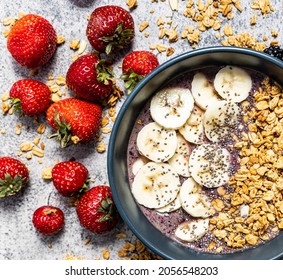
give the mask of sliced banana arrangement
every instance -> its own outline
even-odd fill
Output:
[[[205,187],[210,188],[215,188],[223,185],[228,182],[230,176],[229,172],[230,168],[230,154],[227,149],[219,147],[213,144],[202,144],[193,150],[190,156],[189,163],[189,167],[191,175],[196,182]]]
[[[203,121],[205,134],[208,139],[213,142],[218,142],[226,138],[231,135],[231,131],[236,128],[240,125],[241,108],[238,104],[231,101],[223,100],[219,100],[209,105],[207,109],[204,114]]]
[[[203,191],[201,186],[192,178],[188,178],[188,179],[184,181],[181,187],[179,196],[180,196],[181,205],[184,210],[190,215],[193,217],[204,218],[206,218],[214,214],[214,211],[209,199],[209,198]]]
[[[184,177],[188,177],[190,176],[189,165],[189,157],[192,149],[188,142],[183,138],[183,136],[178,133],[177,134],[177,147],[175,151],[175,153],[168,161],[169,164],[175,169],[178,174]]]
[[[141,168],[147,163],[148,163],[149,160],[146,158],[142,156],[141,156],[135,160],[132,165],[132,172],[135,176]]]
[[[142,155],[151,160],[155,162],[165,162],[173,156],[176,150],[177,146],[177,138],[175,130],[167,129],[159,125],[155,122],[151,122],[143,127],[137,136],[137,146],[138,150]]]
[[[211,104],[215,102],[216,101],[221,99],[214,87],[203,73],[199,72],[194,75],[192,82],[192,89],[191,87],[192,94],[196,103],[201,109],[206,110],[209,104]]]
[[[193,111],[189,118],[183,126],[178,130],[187,141],[194,144],[200,144],[202,143],[204,139],[204,135],[203,118],[204,112],[200,109],[198,107],[194,107]]]
[[[181,208],[181,204],[180,195],[178,194],[176,198],[171,202],[167,205],[163,207],[155,209],[160,213],[169,213],[177,210]]]
[[[191,84],[191,91],[184,87],[166,87],[158,91],[150,101],[150,114],[152,121],[142,127],[137,136],[136,143],[140,157],[132,164],[132,171],[134,178],[132,185],[132,192],[134,197],[139,204],[154,210],[161,215],[180,210],[187,218],[176,228],[175,233],[176,238],[185,242],[193,242],[204,236],[209,229],[209,217],[213,216],[216,212],[211,203],[212,199],[207,190],[224,186],[229,180],[231,175],[231,155],[226,146],[233,132],[243,125],[241,118],[243,113],[240,102],[247,98],[252,88],[252,78],[246,70],[233,66],[227,66],[220,69],[213,78],[208,78],[203,72],[198,72],[193,76]]]
[[[177,129],[183,126],[187,120],[189,118],[194,106],[194,100],[191,93],[189,89],[185,88],[181,88],[168,87],[170,88],[165,88],[156,93],[152,99],[150,105],[150,111],[152,119],[165,128],[170,129]]]
[[[214,82],[214,87],[218,93],[223,99],[230,100],[234,102],[240,102],[246,99],[251,91],[252,85],[252,80],[250,75],[243,69],[238,67],[232,66],[227,66],[218,71],[215,77]]]
[[[175,232],[175,236],[179,239],[186,242],[192,242],[198,240],[205,235],[208,230],[209,224],[209,219],[197,219],[199,220],[187,221],[186,221],[182,223],[176,228]]]
[[[139,204],[149,208],[160,208],[166,206],[176,198],[179,192],[181,185],[180,180],[178,175],[169,164],[163,163],[159,163],[149,162],[142,167],[138,172],[135,177],[132,186],[132,191],[133,195]]]

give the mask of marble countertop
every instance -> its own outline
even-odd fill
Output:
[[[52,182],[42,179],[42,173],[46,167],[53,166],[56,160],[61,161],[73,157],[87,166],[91,176],[95,181],[93,185],[108,184],[106,164],[107,152],[107,145],[110,134],[102,134],[102,140],[106,145],[106,151],[102,153],[97,152],[95,142],[63,149],[52,139],[47,138],[51,131],[48,126],[44,133],[39,135],[37,131],[39,124],[44,122],[44,117],[40,117],[36,123],[30,118],[0,113],[0,156],[11,156],[16,157],[25,162],[29,168],[31,180],[29,186],[19,195],[0,200],[0,259],[47,259],[64,259],[68,256],[89,259],[103,259],[103,250],[109,250],[109,259],[119,259],[118,252],[126,242],[135,242],[136,238],[127,226],[121,221],[115,230],[108,234],[97,236],[82,228],[79,224],[74,207],[70,206],[67,199],[61,197],[54,189]],[[160,64],[173,57],[196,48],[221,45],[240,44],[245,47],[260,48],[271,43],[282,42],[282,30],[283,4],[281,0],[267,1],[232,1],[236,3],[241,3],[242,9],[236,5],[231,4],[231,20],[219,13],[213,22],[204,20],[205,13],[200,4],[190,7],[190,3],[196,3],[200,1],[185,1],[179,0],[179,9],[172,11],[168,1],[154,0],[137,0],[137,6],[130,10],[135,22],[136,35],[130,50],[152,50],[158,57]],[[55,78],[59,76],[64,76],[76,52],[69,47],[70,41],[76,39],[88,42],[85,33],[87,22],[87,18],[96,7],[114,3],[110,1],[80,0],[63,0],[59,1],[51,0],[17,1],[1,0],[0,19],[14,18],[18,17],[19,12],[39,14],[49,20],[53,25],[57,33],[65,38],[65,42],[59,46],[51,62],[39,70],[34,78],[46,82],[50,73]],[[31,221],[34,210],[38,207],[49,203],[64,210],[66,222],[64,230],[59,234],[53,237],[43,237],[35,231]],[[8,28],[4,20],[0,26],[0,95],[8,92],[14,81],[30,76],[30,72],[16,63],[7,51],[5,33]],[[45,156],[41,158],[34,156],[30,159],[26,158],[27,153],[19,154],[21,144],[27,141],[32,142],[38,135],[45,146]],[[114,71],[117,78],[121,73],[120,66],[125,53],[121,52],[119,57],[115,58]],[[188,16],[183,15],[192,13],[193,8],[200,16],[194,20]],[[127,96],[125,93],[116,105],[117,112]],[[126,0],[114,2],[128,10]],[[143,31],[138,30],[143,22],[148,22],[149,26]],[[167,32],[164,36],[160,36],[160,25]],[[91,47],[88,43],[85,52],[92,51]],[[122,83],[118,79],[117,84],[124,90]],[[16,133],[16,127],[20,126],[21,133]],[[119,233],[123,233],[127,237],[119,238]],[[181,38],[189,33],[190,42],[187,38]],[[203,29],[207,26],[205,31],[198,31],[198,28]],[[61,89],[69,95],[68,89]],[[173,55],[167,54],[174,49]],[[173,36],[169,42],[169,34]],[[214,1],[201,1],[205,3]],[[109,128],[113,125],[110,121]],[[272,7],[267,4],[271,2]]]

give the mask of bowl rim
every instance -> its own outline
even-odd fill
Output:
[[[113,159],[115,140],[123,117],[128,107],[143,87],[157,75],[169,67],[182,61],[193,57],[211,53],[234,53],[247,55],[268,61],[277,66],[283,69],[283,61],[282,61],[263,52],[240,47],[228,46],[214,46],[212,47],[206,47],[188,51],[174,57],[161,64],[142,79],[133,90],[126,98],[120,108],[111,132],[108,146],[107,159],[107,169],[109,182],[113,196],[114,201],[122,219],[138,239],[153,252],[165,259],[174,259],[169,255],[156,248],[155,247],[150,240],[146,240],[140,232],[136,230],[129,216],[123,208],[120,200],[118,200],[118,195],[115,181],[113,175]],[[227,258],[225,256],[242,254],[244,252],[238,252],[230,254],[221,254],[199,253],[195,252],[195,254],[201,255],[222,256],[216,259],[233,259],[229,257]],[[283,255],[283,249],[275,253],[270,259],[280,259]],[[268,246],[268,242],[272,242],[273,239],[265,243],[258,247]],[[247,250],[253,250],[252,248]],[[207,257],[203,258],[207,260]]]

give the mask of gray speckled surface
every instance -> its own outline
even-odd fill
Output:
[[[45,166],[53,166],[56,160],[62,161],[74,157],[88,167],[91,177],[96,180],[95,184],[107,184],[106,153],[98,154],[95,149],[95,142],[62,150],[54,140],[46,138],[52,131],[48,128],[41,138],[46,147],[44,157],[40,165],[37,158],[26,161],[24,155],[18,158],[25,161],[30,169],[31,180],[29,186],[21,194],[0,201],[0,259],[64,259],[69,254],[89,259],[101,258],[102,250],[108,248],[111,252],[110,259],[118,259],[117,250],[123,247],[124,240],[115,239],[116,233],[120,231],[126,232],[130,241],[135,238],[127,227],[122,221],[112,233],[101,236],[97,236],[85,230],[79,225],[74,207],[68,206],[67,200],[56,193],[51,182],[45,181],[40,177]],[[19,12],[40,14],[51,22],[59,35],[64,35],[66,43],[58,47],[55,55],[50,63],[40,70],[36,78],[46,83],[48,74],[53,73],[54,77],[65,75],[74,53],[69,47],[69,41],[73,39],[82,39],[86,40],[85,31],[87,23],[87,17],[96,7],[113,3],[112,1],[54,0],[15,1],[1,0],[0,19],[17,16]],[[250,6],[251,1],[241,1],[244,9],[241,14],[234,9],[236,15],[234,19],[229,21],[235,34],[248,32],[261,42],[264,34],[268,37],[267,46],[272,39],[271,29],[278,31],[279,35],[277,39],[282,42],[282,30],[283,6],[282,1],[271,1],[275,11],[266,15],[261,15],[260,11],[252,10]],[[160,16],[167,20],[166,16],[172,15],[172,12],[167,2],[158,1],[154,2],[138,0],[138,7],[131,12],[136,24],[136,36],[131,49],[149,49],[150,44],[162,44],[169,46],[168,39],[158,39],[158,28],[155,20]],[[0,113],[0,131],[4,130],[6,134],[0,134],[0,156],[8,155],[17,157],[19,146],[22,142],[31,141],[38,135],[36,131],[38,125],[28,118],[24,117],[20,119],[17,115],[8,115],[4,116]],[[50,204],[61,207],[65,213],[66,223],[64,230],[58,235],[54,237],[44,237],[36,233],[31,222],[33,211],[38,207],[48,203],[48,199]],[[11,57],[6,48],[6,40],[2,34],[7,27],[0,25],[0,94],[8,91],[14,81],[29,76],[28,70],[18,65]],[[224,19],[220,32],[211,30],[200,34],[201,38],[198,48],[215,45],[220,45],[222,39],[216,39],[215,34],[222,33],[226,20]],[[178,24],[177,29],[180,35],[185,25],[196,25],[196,23],[182,15],[185,8],[186,1],[179,1],[179,12],[173,13],[173,22]],[[187,42],[180,40],[170,45],[175,48],[174,56],[193,49]],[[150,21],[148,29],[149,37],[145,38],[144,33],[138,32],[139,24],[145,20]],[[115,58],[115,73],[118,78],[121,70],[117,65],[121,64],[123,52],[120,57]],[[22,134],[15,135],[15,127],[19,122],[23,123]],[[252,28],[249,22],[251,17],[257,13],[257,23]],[[164,53],[159,53],[158,58],[161,63],[169,59]],[[126,0],[114,2],[127,9]],[[110,134],[103,135],[103,140],[106,144]],[[121,105],[125,97],[118,103],[117,110]],[[90,243],[86,245],[84,243],[86,239],[90,239]],[[39,120],[44,121],[43,115]],[[89,44],[87,50],[91,50]],[[154,13],[149,12],[154,9]]]

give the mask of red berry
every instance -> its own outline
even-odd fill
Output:
[[[74,195],[79,192],[82,188],[86,187],[86,182],[88,178],[88,171],[86,167],[82,164],[78,162],[74,161],[64,161],[66,162],[61,162],[55,165],[52,169],[52,178],[54,186],[61,195],[66,197],[70,197]]]
[[[134,37],[134,21],[130,13],[126,10],[118,6],[110,5],[108,6],[102,6],[94,10],[91,15],[87,27],[86,34],[89,41],[95,50],[108,54],[115,49],[122,49],[130,43]]]
[[[14,195],[19,192],[22,188],[26,186],[29,180],[29,172],[27,168],[23,163],[16,159],[11,157],[0,157],[0,198],[8,196]]]
[[[76,211],[80,222],[83,227],[91,231],[91,232],[99,234],[111,231],[117,224],[119,220],[119,216],[115,205],[113,201],[112,194],[109,186],[104,185],[100,185],[92,188],[85,193],[80,199],[77,205]]]
[[[140,51],[134,51],[125,56],[122,63],[122,69],[123,73],[121,77],[125,82],[125,86],[128,90],[128,92],[131,92],[136,85],[140,81],[148,74],[159,65],[159,62],[156,56],[152,52],[148,51],[142,51],[144,50]]]
[[[106,97],[110,94],[113,86],[112,78],[114,75],[112,71],[104,65],[106,60],[99,60],[98,56],[93,54],[87,54],[83,55],[74,61],[70,66],[67,72],[66,79],[67,86],[76,93],[76,95],[80,97],[89,101],[96,101],[100,102],[104,101]]]
[[[46,116],[47,121],[51,127],[58,131],[52,136],[56,136],[58,141],[61,143],[61,147],[65,147],[74,143],[77,143],[77,141],[83,142],[87,142],[95,138],[99,128],[102,115],[102,107],[97,104],[84,101],[74,98],[66,98],[54,103],[47,109]]]
[[[51,92],[47,85],[41,82],[35,80],[29,79],[23,79],[14,83],[10,90],[10,97],[12,98],[15,109],[26,115],[30,117],[37,116],[46,111],[50,104],[51,100]]]
[[[35,210],[35,211],[33,215],[32,222],[37,231],[44,235],[52,235],[56,234],[63,229],[64,225],[64,214],[61,209],[58,208],[53,206],[42,206]]]
[[[34,68],[42,66],[50,60],[54,53],[56,49],[56,32],[50,22],[44,18],[38,15],[32,14],[28,14],[19,19],[15,23],[12,27],[8,35],[7,42],[7,47],[9,51],[13,57],[19,64],[28,68]]]

